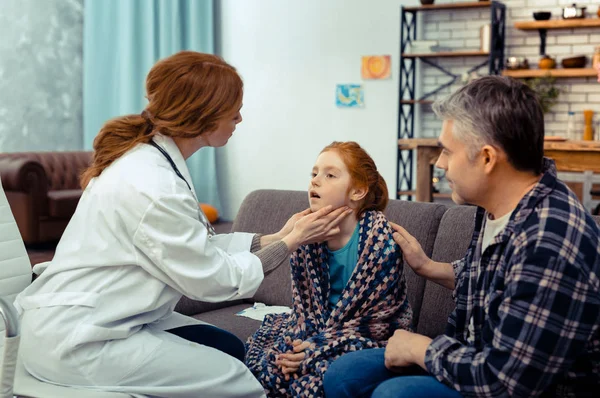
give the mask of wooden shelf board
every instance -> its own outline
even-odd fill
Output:
[[[446,4],[439,4],[416,6],[404,7],[404,11],[422,11],[445,10],[458,9],[481,8],[490,7],[492,1],[480,1],[478,2],[462,2]]]
[[[422,58],[443,57],[454,57],[477,56],[489,56],[489,52],[479,51],[449,51],[447,52],[443,52],[421,53],[403,53],[401,57],[408,58]]]
[[[600,18],[593,18],[574,19],[568,19],[564,20],[560,19],[544,21],[533,21],[517,22],[514,24],[515,28],[522,30],[554,29],[588,28],[593,27],[600,27]]]
[[[400,103],[403,104],[433,104],[434,101],[430,100],[401,100]]]
[[[565,68],[561,69],[553,69],[549,70],[537,69],[513,70],[502,70],[502,76],[510,76],[516,78],[525,78],[550,76],[555,77],[562,77],[566,78],[571,77],[592,77],[597,76],[597,71],[593,68]]]
[[[571,140],[561,141],[563,142],[555,141],[544,141],[544,150],[557,150],[577,152],[600,152],[600,141],[593,141]]]

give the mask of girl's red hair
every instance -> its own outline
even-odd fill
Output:
[[[369,190],[356,214],[361,215],[364,211],[371,210],[383,211],[386,207],[389,201],[387,185],[385,181],[378,171],[374,161],[371,157],[360,145],[353,141],[343,142],[334,141],[323,149],[321,153],[327,151],[336,151],[341,157],[349,172],[354,187],[363,188]]]

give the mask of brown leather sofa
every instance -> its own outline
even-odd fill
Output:
[[[0,177],[10,206],[25,244],[29,246],[33,245],[58,241],[75,210],[82,192],[79,183],[79,177],[82,171],[92,162],[92,152],[38,152],[4,153],[0,154]]]

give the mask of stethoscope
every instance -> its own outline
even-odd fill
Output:
[[[157,149],[158,149],[167,160],[170,164],[177,176],[183,180],[186,184],[197,202],[198,202],[191,187],[179,170],[171,157],[162,147],[157,144],[152,140],[148,143]],[[201,209],[198,209],[199,218],[201,223],[205,226],[208,231],[209,236],[213,236],[216,235],[216,232],[211,224]]]

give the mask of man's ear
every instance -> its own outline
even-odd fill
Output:
[[[358,188],[352,188],[350,191],[350,199],[353,201],[358,201],[362,200],[366,196],[368,192],[368,188],[364,188],[360,187]]]
[[[491,145],[484,145],[481,151],[482,160],[485,172],[489,174],[497,166],[500,156],[502,155],[499,150],[495,147]]]

